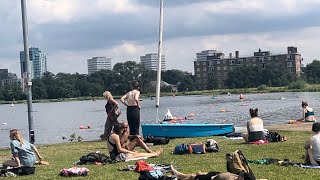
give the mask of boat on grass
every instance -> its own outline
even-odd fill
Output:
[[[178,138],[184,138],[197,137],[210,136],[223,135],[234,132],[234,129],[233,124],[183,124],[177,123],[179,124],[145,124],[141,125],[142,129],[143,136],[145,137],[149,135],[156,137]]]

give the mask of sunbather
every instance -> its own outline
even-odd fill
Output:
[[[128,126],[129,128],[128,123],[124,122],[121,123],[121,124],[123,127],[123,133],[121,133],[119,137],[120,137],[120,142],[122,147],[127,149],[128,150],[132,151],[137,146],[138,146],[145,150],[146,152],[151,153],[153,152],[144,142],[142,137],[139,135],[129,135]],[[131,140],[129,141],[131,142],[127,143],[129,139]]]
[[[306,141],[304,148],[306,149],[305,162],[306,164],[313,165],[320,165],[320,127],[320,123],[318,122],[317,122],[313,124],[312,129],[312,130],[314,134],[313,136],[308,138]]]
[[[308,106],[308,103],[304,101],[302,101],[302,106],[303,110],[302,117],[296,120],[298,121],[313,122],[317,121],[316,120],[315,116],[314,115],[314,110]]]
[[[249,133],[245,133],[242,135],[245,140],[246,143],[253,142],[261,140],[266,140],[264,130],[263,123],[262,119],[258,118],[258,109],[256,108],[254,109],[250,108],[249,113],[250,111],[251,118],[247,123],[247,132]]]
[[[107,141],[107,145],[110,155],[111,159],[115,160],[116,161],[123,161],[143,157],[147,157],[145,158],[151,157],[155,157],[160,155],[163,151],[162,149],[157,150],[156,152],[146,153],[141,153],[134,151],[132,151],[122,147],[121,144],[119,135],[123,133],[124,129],[123,125],[121,124],[116,124],[113,129],[113,133],[108,137]]]
[[[249,174],[247,173],[242,173],[239,175],[234,174],[227,172],[228,173],[212,172],[206,173],[188,174],[184,174],[174,169],[172,165],[171,167],[171,173],[176,176],[177,179],[180,180],[249,180],[251,179]]]
[[[12,160],[8,160],[4,162],[3,161],[3,166],[6,167],[10,166],[11,167],[22,167],[20,166],[30,167],[34,166],[36,162],[36,159],[35,154],[36,154],[40,162],[40,164],[43,158],[42,157],[35,146],[29,142],[23,139],[21,134],[18,129],[11,129],[10,132],[10,141],[11,139],[10,145],[13,158]]]

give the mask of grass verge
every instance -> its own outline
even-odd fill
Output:
[[[177,144],[182,143],[201,143],[212,137],[191,138],[177,139],[172,139],[168,145],[158,146],[151,147],[155,149],[161,146],[165,151],[160,157],[147,159],[147,163],[169,163],[173,162],[173,165],[181,167],[181,172],[188,173],[195,173],[199,171],[205,172],[212,171],[217,171],[226,172],[226,165],[225,154],[233,152],[237,149],[241,149],[244,153],[247,159],[254,160],[265,158],[276,158],[283,159],[287,158],[294,162],[300,163],[304,162],[301,158],[304,153],[303,145],[307,137],[313,134],[310,132],[277,131],[281,134],[288,137],[288,142],[283,142],[273,143],[262,145],[247,145],[240,141],[227,140],[220,137],[213,137],[218,142],[221,151],[217,153],[210,153],[199,155],[190,154],[184,155],[173,155],[172,151]],[[43,146],[37,147],[44,158],[44,160],[50,162],[50,166],[37,166],[36,170],[36,174],[28,176],[19,177],[19,179],[65,179],[58,175],[61,169],[73,167],[73,162],[77,161],[82,156],[93,151],[100,151],[103,153],[108,154],[106,147],[106,142],[102,141],[94,141],[92,142],[85,142],[67,143]],[[317,179],[319,176],[319,171],[310,169],[302,169],[294,167],[286,167],[275,165],[260,165],[252,164],[251,166],[257,178],[274,179]],[[128,164],[134,164],[134,161],[103,165],[85,165],[90,171],[90,175],[82,178],[89,179],[129,179],[131,180],[138,179],[139,174],[135,172],[120,171],[116,170]],[[9,149],[0,151],[0,162],[11,157]]]

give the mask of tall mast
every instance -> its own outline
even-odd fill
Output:
[[[157,78],[156,96],[156,106],[157,110],[156,117],[156,123],[158,120],[158,109],[160,101],[160,93],[161,75],[161,71],[162,53],[162,45],[163,23],[163,0],[160,0],[160,12],[159,29],[159,36],[158,53],[158,61]]]
[[[28,36],[27,17],[26,4],[25,0],[21,0],[21,4],[22,20],[23,35],[24,51],[24,55],[26,64],[27,74],[27,83],[22,85],[25,86],[26,84],[27,88],[27,101],[28,115],[29,135],[29,141],[33,144],[35,140],[34,135],[33,122],[33,118],[32,111],[33,113],[32,106],[32,91],[31,87],[32,85],[31,68],[29,56],[28,41]]]

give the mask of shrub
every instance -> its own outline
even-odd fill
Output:
[[[264,84],[262,84],[258,86],[257,89],[258,90],[267,90],[269,88]]]
[[[288,85],[288,89],[304,89],[306,85],[306,82],[302,80],[297,80],[299,81],[292,82]]]

